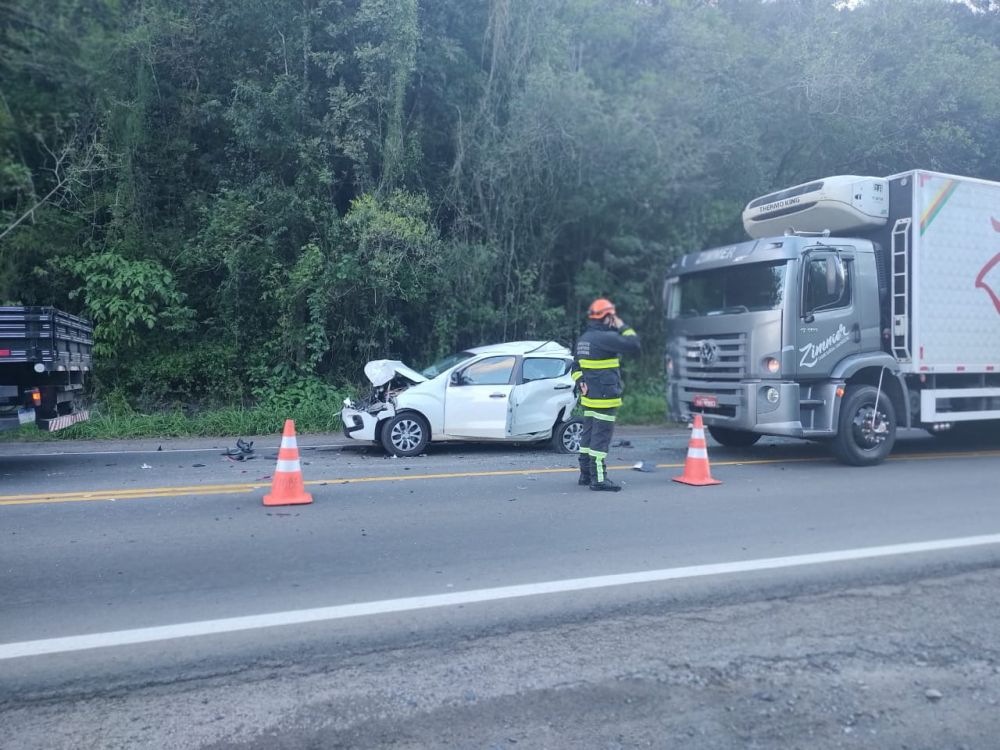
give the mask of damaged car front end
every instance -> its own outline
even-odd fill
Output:
[[[345,437],[373,442],[379,439],[377,429],[380,422],[390,419],[396,416],[398,406],[396,398],[401,393],[411,387],[427,381],[427,377],[413,370],[401,362],[392,360],[375,360],[367,363],[364,368],[365,375],[372,384],[372,390],[364,397],[355,402],[349,398],[344,400],[344,408],[341,413]]]

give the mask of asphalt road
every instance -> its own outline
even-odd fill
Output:
[[[854,469],[831,462],[821,445],[770,440],[742,452],[709,445],[713,473],[723,484],[699,489],[674,483],[688,446],[686,434],[626,429],[611,456],[621,494],[592,493],[575,485],[574,459],[536,447],[448,446],[416,459],[389,459],[336,438],[302,438],[303,471],[313,505],[264,508],[278,440],[257,440],[255,458],[236,462],[219,455],[228,442],[2,445],[0,455],[0,744],[3,748],[402,747],[995,747],[1000,725],[1000,443],[946,446],[918,434],[900,442],[893,459],[878,468]],[[631,468],[639,459],[657,468],[648,474]]]

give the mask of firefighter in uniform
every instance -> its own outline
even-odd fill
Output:
[[[591,490],[617,492],[622,488],[608,478],[606,472],[606,460],[614,430],[617,411],[622,404],[622,387],[619,354],[640,352],[639,336],[617,316],[614,306],[608,299],[596,299],[589,308],[587,328],[577,341],[572,376],[577,382],[580,392],[580,402],[584,409],[584,424],[581,436],[579,485],[589,485]]]

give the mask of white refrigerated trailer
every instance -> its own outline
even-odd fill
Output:
[[[668,275],[668,397],[674,417],[685,418],[698,411],[718,441],[746,446],[765,434],[829,440],[839,458],[856,465],[879,463],[891,451],[898,427],[922,427],[934,433],[998,429],[1000,417],[1000,183],[916,169],[887,177],[838,176],[813,181],[751,200],[743,214],[744,227],[754,241],[693,253],[676,262]]]

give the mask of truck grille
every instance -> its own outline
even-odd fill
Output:
[[[719,334],[710,336],[686,338],[682,343],[684,355],[680,364],[681,372],[681,379],[692,381],[739,381],[745,377],[747,371],[746,334]]]

